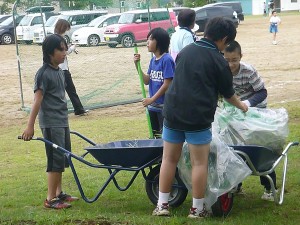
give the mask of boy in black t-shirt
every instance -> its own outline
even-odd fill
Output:
[[[179,53],[176,59],[176,65],[174,78],[165,96],[165,103],[163,113],[165,119],[162,137],[164,141],[164,150],[159,179],[159,197],[157,206],[152,215],[161,216],[169,215],[169,209],[168,201],[172,184],[175,174],[177,164],[181,154],[183,143],[186,141],[189,147],[192,167],[192,186],[193,204],[190,210],[189,218],[202,218],[209,215],[203,203],[207,180],[208,157],[212,136],[210,127],[213,121],[219,94],[223,95],[226,100],[233,105],[246,112],[248,108],[246,104],[240,101],[234,93],[232,82],[232,74],[228,64],[221,53],[229,43],[235,39],[236,33],[236,29],[234,25],[231,21],[221,18],[214,18],[208,22],[207,26],[204,32],[204,36],[201,40],[187,46]]]

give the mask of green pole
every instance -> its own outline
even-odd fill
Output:
[[[141,68],[140,62],[137,62],[137,68],[139,76],[141,89],[142,90],[142,94],[143,98],[146,98],[146,93],[143,80],[143,74]],[[153,135],[151,123],[149,113],[147,107],[146,109],[146,114],[148,125],[149,133],[151,140],[153,137]],[[138,51],[136,43],[134,46],[134,50],[135,54],[138,54]]]

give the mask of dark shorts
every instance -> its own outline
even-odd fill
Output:
[[[51,128],[42,128],[43,137],[48,140],[61,147],[66,149],[67,150],[71,151],[70,131],[68,127],[55,127]],[[65,168],[69,166],[66,158],[64,153],[62,151],[58,150],[47,144],[45,144],[47,159],[47,172],[64,172]]]

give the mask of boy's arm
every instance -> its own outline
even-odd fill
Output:
[[[146,106],[151,104],[157,100],[157,99],[163,95],[164,95],[172,81],[172,78],[166,78],[168,79],[164,79],[164,83],[163,84],[160,88],[151,98],[147,98],[143,100],[143,105]]]
[[[254,93],[254,95],[253,95],[249,98],[247,98],[249,99],[242,101],[246,103],[248,107],[254,107],[258,105],[260,103],[264,101],[267,97],[267,90],[264,88]]]
[[[236,107],[240,109],[244,112],[247,112],[248,111],[248,107],[244,102],[240,101],[236,95],[235,93],[233,96],[229,98],[225,98],[225,100]]]
[[[34,134],[34,126],[36,118],[40,108],[43,97],[42,90],[39,89],[35,92],[34,97],[34,102],[32,106],[31,112],[29,118],[26,129],[25,130],[22,135],[22,139],[25,141],[27,141],[31,140],[31,139]]]

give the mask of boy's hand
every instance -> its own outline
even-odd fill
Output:
[[[153,102],[152,98],[146,98],[142,100],[142,103],[144,107],[145,107],[153,103]]]
[[[246,103],[242,102],[241,103],[240,108],[243,112],[247,112],[248,111],[248,107]]]
[[[134,54],[134,62],[136,65],[139,60],[140,62],[140,54]]]
[[[34,134],[34,128],[27,127],[23,133],[22,135],[22,139],[25,141],[30,141],[32,138]]]

